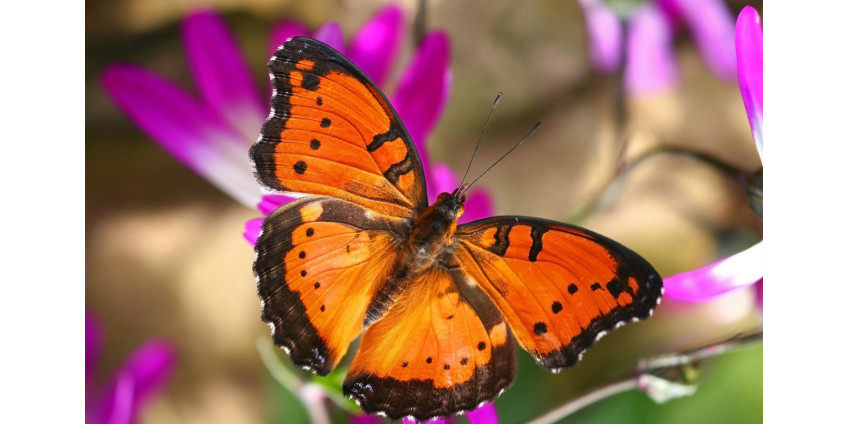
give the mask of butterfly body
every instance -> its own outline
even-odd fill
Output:
[[[450,259],[442,256],[451,256],[450,248],[453,244],[453,239],[457,226],[457,222],[463,211],[464,196],[461,197],[455,193],[441,193],[436,202],[415,219],[409,238],[410,257],[406,260],[412,264],[413,272],[419,273],[425,271],[430,267],[436,265],[438,261],[445,261]]]
[[[351,363],[342,389],[368,413],[381,413],[393,419],[409,416],[419,421],[467,411],[494,399],[515,380],[518,345],[527,350],[539,365],[554,371],[577,364],[581,356],[598,338],[624,323],[647,318],[662,296],[662,280],[643,258],[618,243],[583,228],[537,218],[512,216],[494,217],[458,225],[465,200],[464,187],[441,195],[428,206],[422,163],[408,133],[383,94],[355,65],[331,48],[315,40],[297,36],[278,49],[269,66],[275,91],[270,115],[249,154],[258,180],[267,189],[311,194],[279,208],[266,218],[256,245],[255,271],[264,319],[271,327],[275,343],[285,349],[293,363],[325,375],[338,365],[350,345],[362,333],[360,346]]]

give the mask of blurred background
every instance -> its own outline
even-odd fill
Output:
[[[642,154],[663,147],[694,151],[750,173],[761,167],[735,77],[725,79],[708,70],[684,21],[676,23],[673,48],[679,70],[677,82],[660,90],[636,93],[622,89],[621,73],[599,71],[590,60],[584,10],[577,0],[519,2],[497,1],[435,1],[420,2],[399,1],[410,31],[384,88],[387,95],[414,50],[413,21],[418,15],[425,28],[445,30],[450,40],[453,83],[447,106],[427,143],[430,158],[463,173],[496,93],[504,93],[470,173],[477,176],[541,120],[543,128],[478,183],[491,195],[494,213],[537,216],[584,226],[619,241],[648,259],[664,277],[697,268],[750,247],[762,239],[762,219],[750,210],[744,189],[716,167],[689,154]],[[205,7],[220,15],[243,51],[258,87],[265,88],[269,32],[282,19],[297,20],[312,31],[328,21],[339,22],[347,40],[388,1],[313,0],[308,2],[255,0],[181,1],[133,0],[118,2],[86,1],[86,310],[100,319],[103,341],[95,382],[103,385],[137,347],[154,338],[166,340],[177,354],[172,374],[138,416],[143,423],[307,423],[304,407],[272,378],[257,352],[257,340],[270,339],[268,328],[261,320],[252,267],[253,251],[242,235],[246,221],[260,216],[176,161],[121,111],[105,92],[100,77],[107,65],[118,62],[138,64],[170,80],[194,95],[197,91],[185,54],[180,23],[190,13]],[[762,328],[762,305],[751,287],[696,304],[665,299],[649,321],[623,327],[600,341],[577,367],[554,375],[541,370],[522,350],[516,383],[495,402],[501,423],[525,422],[631,370],[642,357],[704,346]],[[756,422],[762,420],[762,342],[704,361],[697,393],[659,405],[637,390],[616,396],[581,410],[561,422]],[[762,12],[762,2],[726,1],[733,22],[746,4]],[[347,422],[350,415],[328,402],[333,422]]]

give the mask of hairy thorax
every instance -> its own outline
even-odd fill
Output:
[[[452,262],[452,252],[453,238],[457,225],[457,221],[464,211],[464,196],[458,197],[450,193],[441,193],[435,203],[429,207],[416,218],[404,253],[404,260],[409,266],[410,275],[416,275],[429,269],[433,266]]]

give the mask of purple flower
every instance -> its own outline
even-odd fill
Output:
[[[728,291],[757,284],[759,305],[762,306],[762,245],[762,241],[746,250],[699,269],[675,275],[664,280],[666,297],[682,300],[696,302],[709,300]],[[747,112],[754,140],[761,157],[763,145],[763,38],[759,15],[752,7],[746,6],[739,15],[736,27],[736,44],[739,87]]]
[[[97,387],[95,380],[102,347],[102,333],[100,324],[95,316],[87,312],[85,325],[86,389],[85,411],[87,424],[123,424],[137,421],[137,415],[146,402],[162,389],[173,369],[174,353],[169,344],[162,340],[150,340],[134,351],[115,374],[109,380],[105,386]]]
[[[755,143],[762,160],[763,148],[763,33],[759,13],[753,8],[747,5],[740,13],[737,20],[736,33],[737,72],[741,95],[746,108],[749,122]]]
[[[760,242],[743,251],[698,269],[681,273],[664,279],[665,296],[675,299],[693,302],[698,302],[710,300],[729,291],[749,286],[762,280],[763,276],[762,265],[763,251],[761,251],[764,243]]]
[[[719,78],[731,79],[736,67],[733,46],[733,34],[732,15],[724,3],[718,0],[658,0],[643,2],[606,2],[602,0],[579,0],[585,16],[590,56],[593,65],[602,72],[612,72],[618,70],[625,58],[624,80],[626,89],[633,94],[648,94],[669,89],[677,82],[679,71],[674,55],[673,38],[681,20],[687,25],[698,48],[707,65]]]
[[[496,409],[492,403],[487,403],[472,411],[467,412],[468,421],[473,424],[498,424],[498,419]],[[447,424],[457,421],[451,418],[446,419],[438,419],[427,421],[428,424]],[[405,424],[414,424],[418,422],[405,418],[401,421]],[[364,420],[363,422],[359,422],[356,424],[365,424]]]

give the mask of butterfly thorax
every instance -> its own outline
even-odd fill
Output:
[[[440,193],[435,203],[427,208],[414,220],[412,231],[408,239],[407,262],[410,266],[410,270],[412,274],[427,270],[437,262],[445,251],[449,251],[453,243],[453,238],[457,225],[457,221],[464,211],[465,196],[454,193]]]

